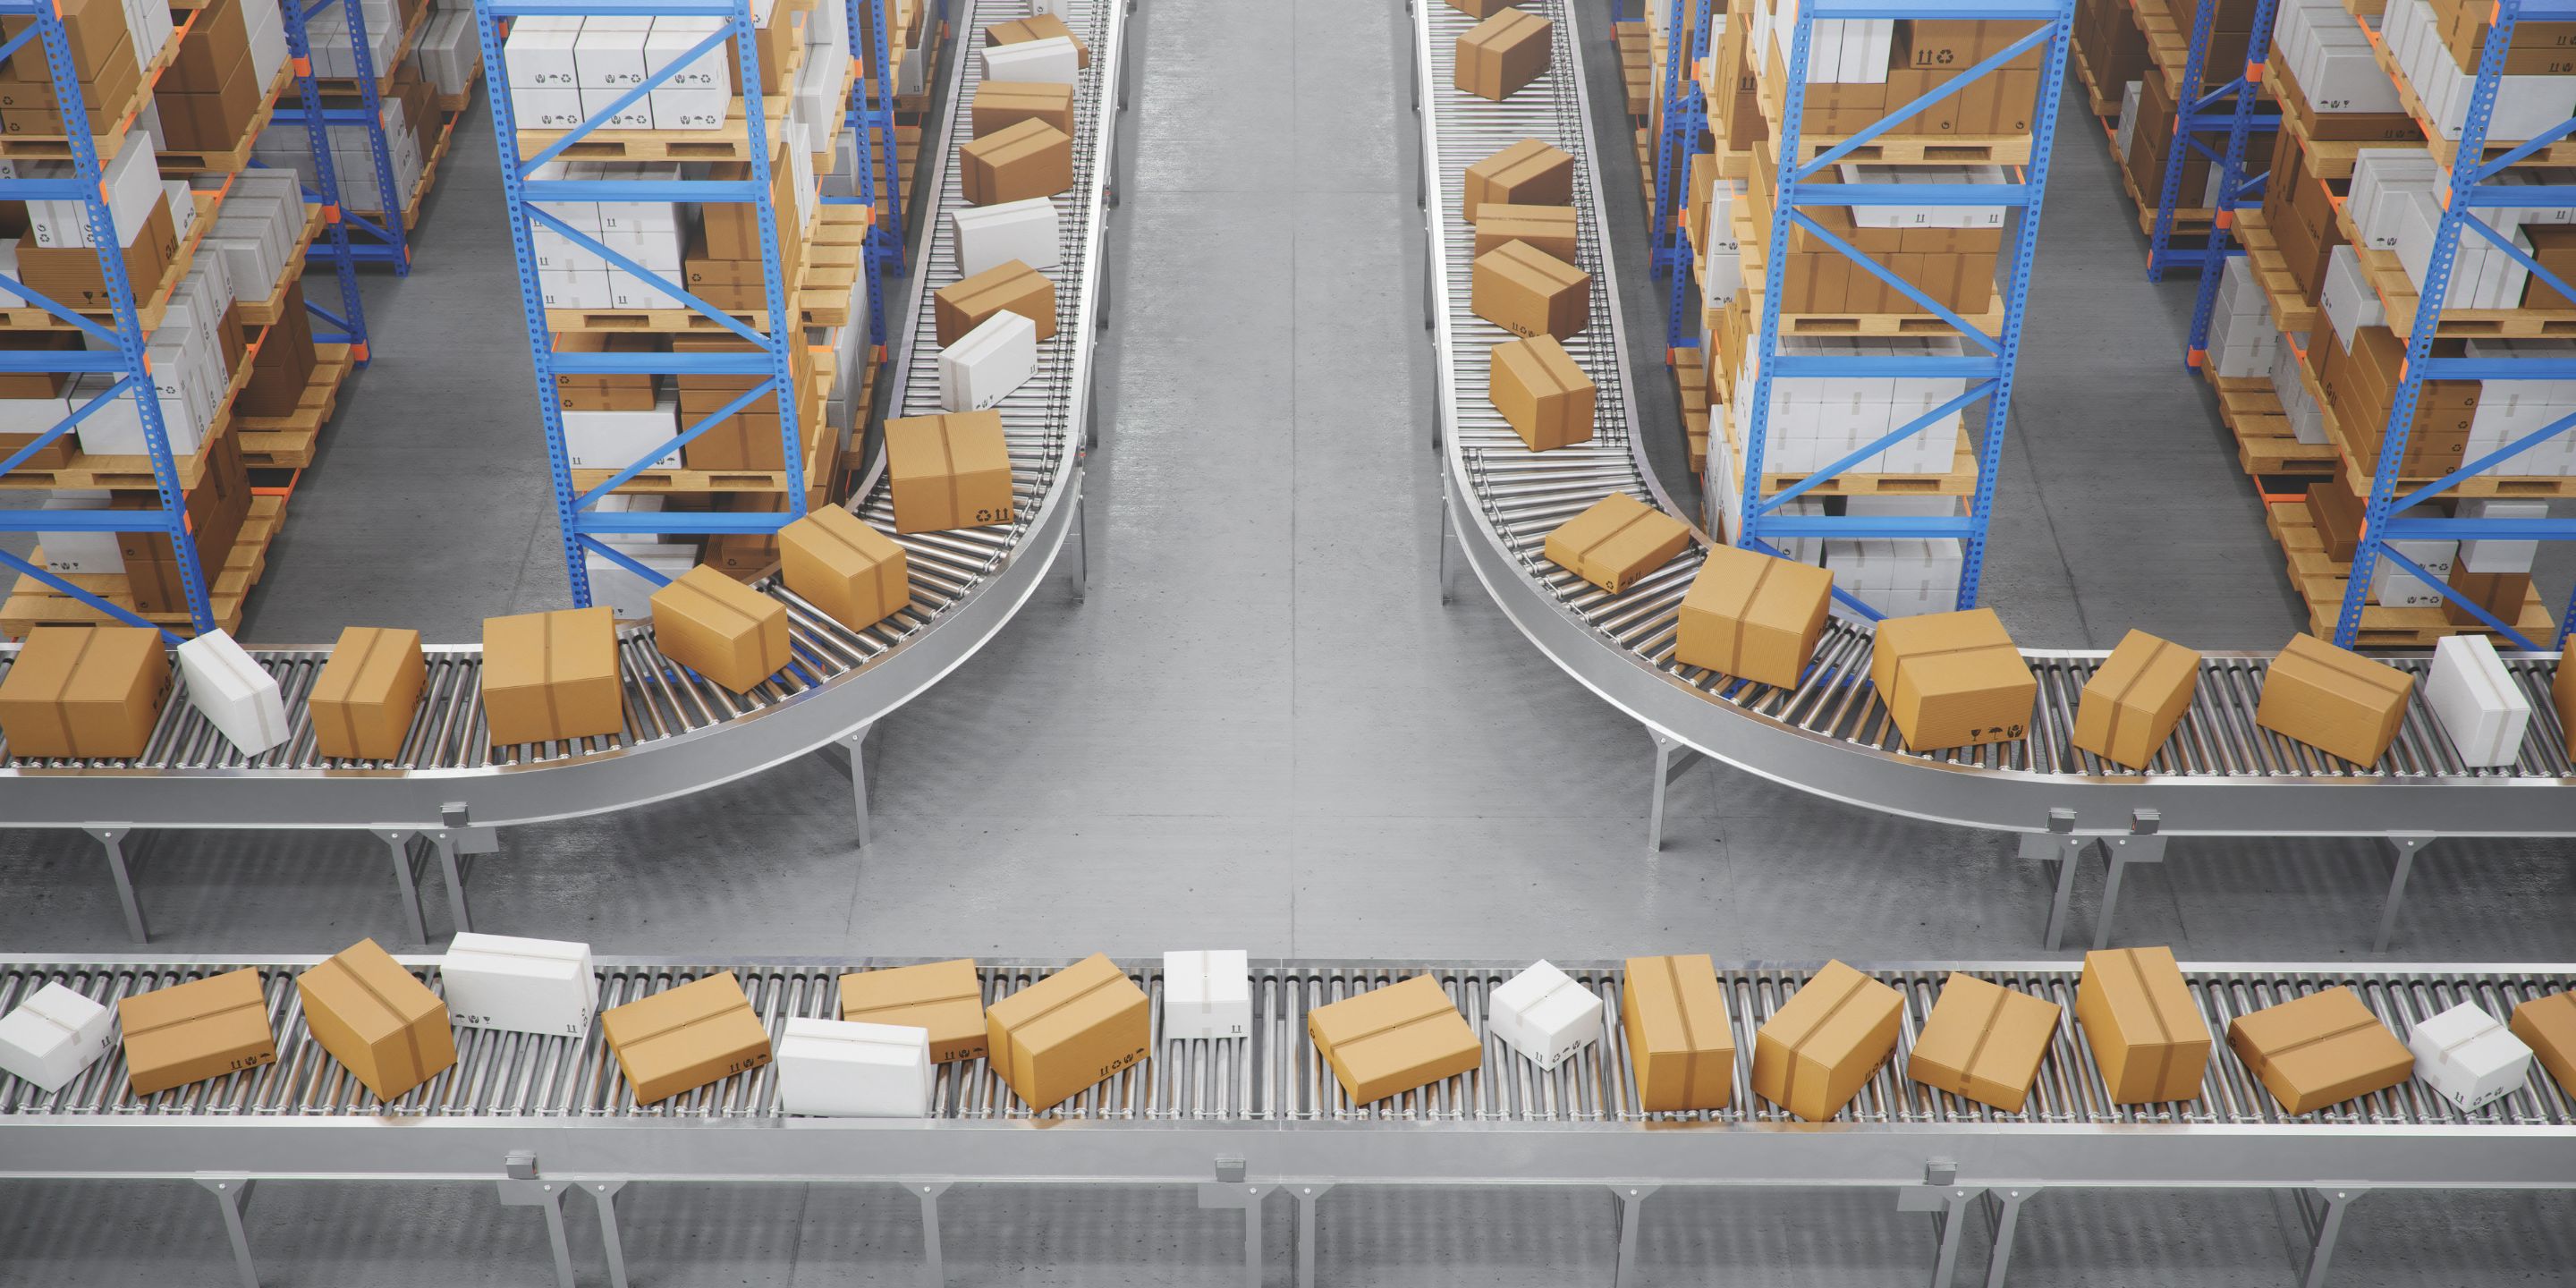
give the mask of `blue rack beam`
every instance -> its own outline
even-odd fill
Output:
[[[2242,180],[2247,131],[2280,129],[2278,113],[2255,115],[2276,0],[2259,0],[2245,69],[2219,88],[2195,95],[2194,88],[2202,83],[2213,41],[2218,0],[2199,0],[2182,82],[2172,88],[2177,107],[2176,121],[2157,198],[2148,262],[2148,281],[2160,281],[2170,268],[2204,269],[2203,294],[2194,329],[2194,349],[2205,336],[2206,313],[2214,296],[2215,271],[2223,266],[2231,212],[2244,196],[2260,190],[2262,179]],[[2177,249],[2172,244],[2187,160],[2196,153],[2221,170],[2216,220],[2205,250]],[[2229,141],[2223,153],[2208,146],[2207,136],[2224,134]]]

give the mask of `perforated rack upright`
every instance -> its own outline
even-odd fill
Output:
[[[2281,129],[2279,112],[2257,114],[2265,60],[2274,22],[2275,0],[2257,0],[2245,66],[2240,74],[2218,88],[2195,96],[2192,89],[2201,83],[2213,44],[2218,0],[2199,0],[2182,82],[2173,88],[2177,117],[2158,194],[2148,260],[2148,281],[2161,281],[2167,269],[2200,270],[2203,275],[2192,333],[2193,363],[2205,340],[2220,267],[2228,254],[2233,212],[2250,197],[2259,202],[2266,175],[2243,177],[2249,132]],[[2219,171],[2213,228],[2204,248],[2177,248],[2172,245],[2187,157],[2195,151]],[[2224,155],[2211,149],[2204,137],[2223,134],[2228,141]]]
[[[792,346],[803,342],[782,261],[777,209],[772,199],[771,149],[749,0],[476,0],[476,21],[492,99],[492,114],[569,582],[576,606],[592,604],[586,555],[596,553],[656,586],[669,581],[599,536],[631,533],[768,534],[802,517],[807,510],[798,403],[790,368]],[[711,18],[718,29],[535,154],[523,160],[499,23],[524,16],[635,16]],[[533,174],[700,58],[723,48],[732,40],[748,138],[749,179],[607,180],[536,179]],[[545,201],[734,203],[754,206],[761,248],[766,330],[757,329],[535,205]],[[532,231],[541,224],[612,267],[682,301],[685,307],[753,346],[740,352],[556,353],[534,259]],[[748,390],[586,490],[575,486],[555,378],[559,375],[698,374],[758,377]],[[765,397],[776,405],[785,478],[785,509],[774,512],[601,512],[593,507],[638,474]]]
[[[279,0],[288,17],[294,71],[305,96],[302,106],[279,105],[274,123],[305,128],[323,180],[321,195],[307,198],[325,206],[332,237],[315,242],[309,254],[329,260],[340,268],[349,294],[354,295],[355,279],[349,268],[358,262],[389,265],[397,275],[407,276],[411,263],[406,215],[407,193],[397,183],[381,115],[383,104],[362,4],[357,0],[319,0],[307,7],[298,0]],[[336,4],[344,11],[351,42],[360,106],[329,106],[323,102],[312,70],[307,23]],[[366,132],[382,207],[374,220],[344,209],[338,201],[336,180],[327,158],[331,130],[354,127]],[[363,339],[352,343],[359,362],[365,362]]]
[[[1743,412],[1742,521],[1734,543],[1748,549],[1781,554],[1776,538],[1955,538],[1963,542],[1958,608],[1976,605],[1989,527],[2072,25],[2072,0],[1806,0],[1792,25],[1782,119],[1777,123],[1779,192],[1772,208],[1753,392]],[[2038,24],[2022,38],[1805,162],[1800,139],[1813,27],[1817,20],[1919,19],[2028,21]],[[1877,184],[1810,181],[1908,119],[2043,44],[2048,49],[2032,118],[2031,158],[2018,182],[2006,184]],[[1803,213],[1800,206],[1867,208],[1893,206],[2006,207],[2017,215],[2004,249],[2009,256],[2000,335],[1989,335]],[[1964,356],[1788,354],[1781,352],[1782,314],[1792,229],[1821,242],[1950,326],[1972,351]],[[1965,379],[1966,392],[1776,492],[1765,493],[1763,467],[1773,384],[1778,377]],[[1970,512],[1962,516],[1788,515],[1778,508],[1981,400],[1987,407]],[[1837,585],[1835,598],[1874,621],[1879,612]]]
[[[1667,45],[1656,156],[1651,271],[1670,274],[1667,348],[1696,348],[1698,339],[1684,326],[1685,302],[1689,289],[1693,251],[1681,217],[1683,170],[1708,124],[1708,108],[1696,77],[1690,73],[1710,52],[1712,0],[1700,3],[1687,40],[1680,38],[1689,0],[1668,0]]]
[[[315,168],[315,180],[303,193],[305,203],[321,207],[325,221],[324,235],[315,239],[307,256],[320,255],[334,266],[342,310],[337,315],[306,299],[307,311],[331,329],[315,334],[316,343],[347,344],[353,367],[368,366],[371,356],[355,264],[371,256],[352,236],[352,225],[382,233],[371,223],[347,212],[340,201],[337,171],[326,130],[305,129],[308,153]],[[367,74],[365,91],[369,104],[377,102],[362,18],[356,5],[348,0],[324,0],[308,9],[297,0],[279,0],[300,102],[294,109],[281,102],[272,120],[286,123],[330,117],[320,85],[312,70],[309,18],[334,3],[348,3],[360,72]],[[380,185],[389,182],[390,166],[379,120],[370,108],[369,120],[378,162]],[[402,219],[396,217],[393,243],[397,273],[408,274],[408,250],[402,239]]]
[[[895,129],[894,87],[887,30],[887,0],[864,0],[872,21],[861,24],[862,0],[845,0],[851,57],[876,74],[856,77],[847,122],[857,145],[856,199],[827,198],[835,204],[849,199],[873,212],[879,209],[880,192],[884,198],[882,218],[872,215],[864,243],[872,359],[881,359],[887,336],[882,287],[890,268],[900,273],[905,252],[903,191]]]

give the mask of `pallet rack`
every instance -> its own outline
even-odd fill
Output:
[[[2215,295],[2217,271],[2224,262],[2234,212],[2248,196],[2259,196],[2263,176],[2241,179],[2250,130],[2275,131],[2281,127],[2279,113],[2255,114],[2266,95],[2263,67],[2271,33],[2276,0],[2257,0],[2246,64],[2241,72],[2213,90],[2198,92],[2208,73],[2219,0],[2198,0],[2180,80],[2173,85],[2177,111],[2174,133],[2153,212],[2147,277],[2158,282],[2168,270],[2200,271],[2201,310],[2196,317],[2192,346],[2197,349],[2205,338],[2207,310]],[[2201,247],[2183,247],[2173,244],[2184,217],[2201,213],[2181,208],[2182,186],[2189,157],[2196,153],[2220,169],[2214,204],[2206,213],[2210,224]],[[2205,140],[2213,134],[2227,138],[2224,154],[2213,150]]]
[[[874,73],[861,77],[853,92],[845,127],[852,132],[857,154],[856,197],[826,199],[826,204],[858,204],[869,212],[864,251],[868,280],[869,338],[871,358],[880,360],[888,340],[882,288],[890,270],[901,271],[906,243],[904,197],[895,115],[895,91],[887,0],[844,0],[851,59]]]
[[[386,264],[400,277],[410,272],[409,226],[417,219],[418,197],[425,197],[435,166],[426,156],[416,197],[397,206],[398,186],[382,119],[383,91],[426,24],[430,0],[421,0],[390,65],[380,74],[376,68],[361,0],[319,0],[305,8],[301,0],[280,0],[289,10],[299,10],[297,29],[337,4],[348,26],[356,76],[332,82],[333,93],[358,96],[359,106],[332,106],[321,97],[321,85],[312,72],[309,47],[299,44],[294,61],[298,82],[307,90],[301,106],[279,109],[278,124],[303,127],[316,156],[330,152],[329,137],[334,129],[356,127],[366,133],[382,209],[364,213],[342,208],[336,197],[320,198],[337,230],[331,241],[314,243],[313,252],[341,269],[349,291],[355,293],[354,264]],[[359,366],[368,361],[362,336],[353,341]],[[450,135],[456,121],[446,123]]]

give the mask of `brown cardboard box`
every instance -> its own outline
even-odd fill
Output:
[[[111,52],[100,55],[104,69],[94,78],[84,76],[79,82],[88,134],[107,134],[130,122],[143,82],[141,68],[132,61],[132,42],[120,39]],[[11,60],[13,73],[22,62],[36,79],[0,81],[0,134],[62,137],[64,125],[59,99],[43,74],[45,63],[40,51],[29,47]]]
[[[2159,947],[2095,951],[2086,956],[2077,996],[2076,1013],[2113,1104],[2130,1104],[2197,1100],[2213,1042],[2170,949]]]
[[[944,1062],[983,1058],[987,1055],[988,1031],[979,974],[973,958],[846,974],[840,977],[840,1019],[923,1028],[928,1034],[932,1062]]]
[[[2533,247],[2533,257],[2541,266],[2563,281],[2576,285],[2576,225],[2530,225],[2523,230]],[[2576,310],[2576,303],[2535,276],[2527,277],[2522,307],[2537,310]]]
[[[341,633],[307,700],[319,754],[343,759],[392,759],[400,756],[425,686],[425,663],[418,631],[350,626]]]
[[[1528,11],[1505,8],[1456,38],[1454,81],[1457,90],[1499,103],[1548,71],[1551,59],[1553,23]]]
[[[971,102],[971,122],[973,134],[978,137],[996,134],[1024,121],[1036,120],[1070,137],[1075,121],[1073,86],[1058,83],[987,81],[978,85]]]
[[[1471,224],[1477,220],[1481,206],[1489,201],[1517,205],[1565,205],[1572,202],[1573,162],[1569,154],[1538,139],[1523,139],[1473,164],[1465,169],[1462,185],[1462,216]]]
[[[382,1101],[394,1101],[457,1062],[449,1012],[444,1002],[371,939],[364,939],[296,977],[306,1026],[321,1046]]]
[[[1036,326],[1036,337],[1041,343],[1058,333],[1055,287],[1051,280],[1024,262],[1015,259],[936,289],[934,293],[934,324],[938,342],[949,347],[999,311],[1015,311],[1031,319]]]
[[[1000,412],[989,410],[887,420],[884,424],[885,451],[899,534],[1010,523],[1015,516],[1012,471]]]
[[[2508,1029],[2534,1051],[2537,1061],[2569,1096],[2576,1096],[2576,991],[2539,997],[2519,1004],[2511,1014]]]
[[[1782,688],[1796,689],[1819,641],[1830,607],[1833,576],[1826,569],[1733,547],[1712,547],[1679,608],[1675,658],[1679,663]]]
[[[786,604],[757,592],[717,570],[698,565],[662,587],[650,597],[656,645],[665,656],[733,692],[742,694],[762,684],[791,661]]]
[[[2152,761],[2190,706],[2196,690],[2201,654],[2132,628],[2083,687],[2071,743],[2122,767],[2144,768]]]
[[[758,204],[750,201],[706,202],[701,207],[700,231],[703,235],[705,257],[721,260],[760,262],[762,258]],[[770,167],[773,226],[779,243],[781,263],[800,263],[803,229],[797,220],[793,170],[783,139],[773,143]],[[709,165],[709,178],[745,182],[755,179],[754,168],[749,162],[722,162]]]
[[[106,309],[112,307],[96,249],[87,246],[39,247],[31,230],[19,240],[20,280],[37,292],[75,309]],[[128,293],[133,299],[149,303],[166,275],[178,245],[166,196],[156,199],[152,211],[124,253]]]
[[[73,376],[66,372],[11,372],[0,375],[0,398],[17,399],[61,398],[67,394]],[[82,351],[82,332],[67,330],[63,331],[0,331],[0,352],[39,351]],[[34,435],[0,436],[0,456],[13,453]],[[12,240],[26,229],[22,225],[7,232]]]
[[[65,29],[75,69],[85,87],[103,74],[129,69],[139,77],[142,64],[159,51],[151,50],[139,59],[130,46],[129,26],[118,0],[61,0],[55,7]],[[28,84],[47,84],[50,78],[41,41],[32,37],[6,64],[7,79]],[[0,38],[14,37],[34,23],[33,17],[0,17]]]
[[[1949,975],[1911,1050],[1906,1073],[1912,1080],[2006,1112],[2021,1112],[2060,1022],[2061,1010],[2056,1004],[1955,970]]]
[[[159,92],[208,93],[218,91],[236,63],[247,55],[249,47],[242,0],[215,0],[197,11],[174,56],[155,85]]]
[[[980,206],[1060,194],[1072,185],[1072,153],[1070,136],[1038,120],[1024,120],[991,134],[981,134],[959,147],[961,188],[969,204]]]
[[[137,627],[36,626],[29,633],[15,664],[0,681],[0,733],[11,756],[21,759],[124,759],[143,754],[169,688],[169,663],[159,632]]]
[[[778,543],[781,572],[787,588],[845,626],[863,630],[908,605],[910,600],[907,557],[902,547],[840,506],[824,506],[780,530]]]
[[[141,1096],[275,1062],[276,1052],[262,982],[258,970],[246,968],[120,999],[118,1018],[133,1094]]]
[[[1489,396],[1497,409],[1532,451],[1544,451],[1592,439],[1598,388],[1552,336],[1541,336],[1499,344],[1490,349]]]
[[[1615,595],[1641,576],[1662,566],[1689,545],[1689,528],[1674,518],[1624,493],[1612,493],[1552,531],[1544,540],[1543,553],[1554,563]]]
[[[1078,67],[1088,69],[1091,65],[1091,51],[1085,42],[1056,14],[1042,13],[1024,19],[989,25],[984,29],[988,45],[1002,46],[1050,38],[1064,38],[1072,43],[1078,53]]]
[[[2517,23],[2506,51],[2504,73],[2510,75],[2564,75],[2576,72],[2576,31],[2576,23],[2536,21]],[[2462,74],[2474,78],[2488,38],[2490,21],[2498,12],[2494,4],[2472,4],[2464,0],[2432,0],[2436,28]]]
[[[2552,705],[2558,717],[2564,740],[2572,755],[2576,753],[2576,667],[2560,666],[2557,670],[2551,688]]]
[[[2365,767],[2375,764],[2388,748],[2402,721],[2413,686],[2409,674],[2303,634],[2296,635],[2268,667],[2258,702],[2257,725]]]
[[[2305,504],[2312,523],[2322,540],[2326,555],[2330,560],[2347,564],[2353,559],[2365,514],[2364,503],[2338,474],[2311,484],[2307,489]],[[2320,328],[2329,339],[2333,335],[2330,329]]]
[[[1716,979],[1708,954],[1627,958],[1622,993],[1621,1020],[1642,1111],[1667,1112],[1725,1108],[1731,1105],[1736,1048],[1725,992]]]
[[[1480,20],[1487,19],[1511,6],[1508,0],[1446,0],[1450,7]]]
[[[1879,623],[1870,676],[1909,746],[1917,750],[2016,740],[2024,735],[2037,691],[2035,679],[1993,609],[1980,609],[1885,619]]]
[[[1838,961],[1829,961],[1757,1031],[1752,1079],[1754,1093],[1810,1122],[1831,1119],[1858,1094],[1893,1051],[1904,1009],[1904,998],[1896,990]]]
[[[2229,1044],[2287,1113],[2302,1114],[2398,1085],[2413,1075],[2414,1061],[2410,1050],[2347,988],[2337,986],[2232,1019],[2228,1032]]]
[[[484,621],[481,690],[491,742],[497,746],[619,734],[625,725],[615,626],[610,608],[600,607],[489,618]]]
[[[1363,1105],[1446,1079],[1481,1065],[1482,1043],[1433,975],[1424,974],[1312,1009],[1308,1015],[1309,1034],[1353,1105]]]
[[[1575,208],[1569,205],[1523,205],[1487,201],[1482,208],[1476,228],[1474,254],[1482,255],[1512,241],[1520,241],[1561,261],[1571,263],[1578,258],[1579,232]]]
[[[995,1072],[1034,1110],[1043,1111],[1146,1059],[1151,1042],[1151,1007],[1148,995],[1105,955],[1096,954],[994,1003],[985,1011],[987,1040]]]
[[[224,78],[200,92],[183,92],[172,89],[166,81],[155,90],[155,100],[169,147],[175,151],[228,151],[243,141],[265,100],[267,86],[259,81],[246,50],[222,73]]]
[[[1524,338],[1544,334],[1565,338],[1583,332],[1589,320],[1591,277],[1584,270],[1517,240],[1475,257],[1471,280],[1471,306],[1476,315]]]
[[[2477,604],[2507,624],[2514,624],[2529,596],[2531,578],[2528,573],[2479,573],[2468,571],[2464,561],[2457,561],[2445,581],[2453,592]],[[2454,625],[2484,629],[2484,623],[2457,600],[2446,596],[2443,602],[2445,620]]]
[[[238,436],[226,434],[213,439],[204,450],[201,478],[184,496],[185,515],[202,575],[211,584],[226,564],[249,513],[252,497]],[[181,565],[173,542],[166,531],[119,533],[119,549],[125,565],[129,592],[142,612],[185,612],[187,608]],[[158,496],[150,491],[111,492],[111,508],[159,509]]]
[[[772,1053],[768,1031],[752,1008],[733,971],[727,970],[603,1012],[599,1018],[605,1039],[615,1053],[638,1105],[650,1104],[769,1063]]]

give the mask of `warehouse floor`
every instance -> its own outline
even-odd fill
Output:
[[[1157,0],[1145,8],[1125,203],[1112,225],[1117,315],[1103,350],[1105,443],[1089,482],[1098,535],[1088,602],[1043,591],[991,648],[885,723],[871,760],[876,845],[853,848],[846,778],[820,757],[632,815],[520,830],[472,876],[480,930],[586,939],[606,953],[1142,955],[1195,944],[1314,956],[1592,958],[1677,949],[1756,959],[2039,959],[2046,878],[2002,841],[1833,805],[1722,767],[1686,779],[1666,849],[1643,852],[1647,739],[1532,650],[1471,584],[1440,605],[1416,220],[1398,15],[1376,0]],[[2189,284],[2151,288],[2101,140],[2070,110],[2058,150],[1986,593],[2029,644],[2106,647],[2132,624],[2208,647],[2271,647],[2302,624],[2229,445],[2178,364]],[[563,584],[487,127],[469,121],[404,280],[370,283],[378,352],[301,491],[245,634],[261,642],[327,641],[345,623],[417,625],[435,638],[472,638],[481,616],[559,605]],[[331,951],[365,934],[407,948],[378,848],[350,836],[191,834],[158,840],[137,873],[160,951]],[[2387,870],[2367,846],[2340,842],[2189,843],[2129,882],[2119,934],[2203,960],[2359,960]],[[249,1219],[271,1285],[535,1283],[547,1276],[542,1225],[475,1184],[394,1188],[308,1183],[264,1187]],[[913,1204],[891,1189],[638,1187],[629,1194],[626,1247],[654,1285],[912,1283]],[[952,1283],[1206,1285],[1237,1255],[1236,1217],[1197,1213],[1188,1193],[963,1187],[945,1209]],[[1614,1243],[1601,1194],[1381,1193],[1328,1199],[1320,1246],[1329,1283],[1535,1285],[1604,1278]],[[2046,1196],[2028,1209],[2014,1283],[2248,1285],[2284,1282],[2298,1226],[2286,1202],[2162,1193]],[[1706,1282],[1715,1266],[1758,1268],[1765,1283],[1835,1285],[1916,1281],[1932,1244],[1883,1194],[1665,1193],[1644,1209],[1647,1283]],[[0,1204],[0,1285],[152,1285],[210,1279],[224,1242],[212,1202],[175,1184],[9,1185]],[[2576,1280],[2576,1204],[2565,1196],[2371,1197],[2337,1258],[2337,1284],[2533,1284]],[[2576,956],[2565,846],[2448,844],[2420,871],[2393,960],[2564,961]],[[84,841],[0,834],[0,949],[126,951],[110,883]],[[1660,333],[1662,305],[1633,254],[1622,282],[1633,337]],[[1638,225],[1626,140],[1609,139],[1604,184]],[[1619,120],[1604,39],[1591,44],[1601,120]],[[596,1235],[575,1215],[575,1255],[597,1283]],[[1272,1211],[1273,1283],[1288,1250],[1284,1205]],[[1662,398],[1670,383],[1642,352],[1639,382]]]

